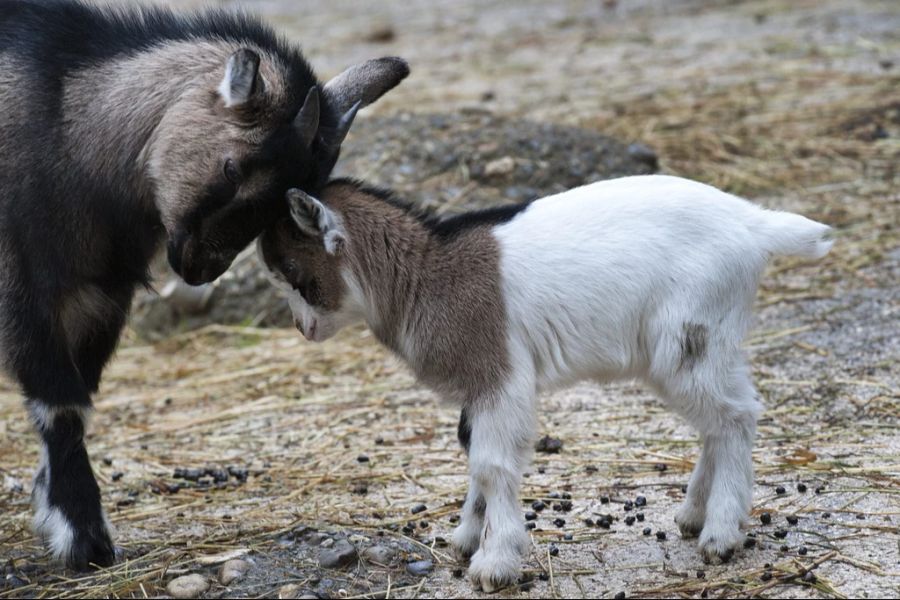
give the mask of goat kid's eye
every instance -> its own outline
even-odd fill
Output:
[[[241,174],[233,160],[229,158],[225,161],[224,165],[223,170],[225,176],[231,183],[236,185],[240,183],[242,178]]]

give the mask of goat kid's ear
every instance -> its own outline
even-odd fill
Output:
[[[326,252],[333,255],[340,255],[343,249],[345,241],[344,231],[336,214],[318,200],[298,189],[291,189],[286,193],[292,219],[299,229],[304,233],[312,237],[322,239]]]
[[[233,53],[226,62],[224,76],[219,85],[218,92],[226,108],[241,108],[254,98],[263,94],[265,86],[259,73],[260,57],[256,52],[246,48],[242,48]]]
[[[374,102],[409,75],[409,67],[404,59],[397,57],[385,57],[367,61],[351,67],[347,69],[326,83],[322,90],[324,99],[339,117],[337,125],[333,128],[324,129],[320,132],[322,140],[328,149],[336,153],[346,136],[358,110]]]

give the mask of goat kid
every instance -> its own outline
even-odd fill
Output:
[[[226,270],[239,251],[288,212],[283,193],[291,187],[316,190],[326,183],[356,111],[392,88],[409,73],[404,61],[394,58],[376,59],[351,68],[322,86],[301,53],[252,16],[218,10],[180,15],[163,8],[99,7],[72,0],[3,0],[0,6],[0,365],[18,381],[43,444],[40,465],[34,482],[35,528],[56,556],[75,568],[113,563],[114,548],[83,439],[85,423],[105,365],[116,347],[136,286],[148,284],[148,262],[165,239],[172,268],[190,285],[212,281]]]
[[[318,200],[294,189],[288,193],[292,219],[282,221],[261,236],[257,247],[274,283],[287,293],[297,328],[310,340],[323,341],[347,324],[363,319],[379,340],[406,361],[421,381],[462,407],[458,436],[469,457],[470,485],[453,544],[460,555],[471,558],[469,574],[474,584],[488,592],[516,581],[528,540],[517,501],[521,474],[530,458],[537,429],[536,395],[581,380],[641,379],[700,432],[703,446],[676,521],[684,537],[699,535],[699,549],[707,559],[727,560],[745,541],[741,529],[751,506],[753,475],[751,453],[760,406],[741,345],[748,328],[760,276],[773,254],[818,258],[830,250],[829,227],[794,214],[767,210],[707,185],[670,176],[638,176],[600,182],[526,204],[475,212],[443,220],[421,218],[383,192],[348,181],[333,181]]]

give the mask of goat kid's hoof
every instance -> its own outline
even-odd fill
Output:
[[[674,519],[678,527],[683,538],[694,538],[699,536],[704,526],[705,515],[694,507],[686,503],[681,506]]]
[[[480,549],[472,556],[468,574],[474,588],[479,589],[487,593],[491,593],[514,584],[518,581],[520,574],[520,559],[517,553],[511,552],[507,557],[502,553],[493,553],[489,554]]]
[[[480,530],[463,525],[457,527],[452,536],[451,541],[451,546],[458,561],[466,565],[472,556],[479,550],[480,540]]]
[[[702,556],[707,563],[712,564],[727,563],[743,546],[745,540],[745,536],[739,529],[731,532],[708,533],[705,528],[700,537],[699,545]]]

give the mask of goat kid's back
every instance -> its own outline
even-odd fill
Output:
[[[583,378],[599,378],[673,372],[687,359],[682,352],[687,330],[704,337],[704,347],[714,341],[732,350],[738,348],[748,325],[759,276],[772,254],[792,254],[810,257],[824,256],[832,243],[824,239],[830,228],[797,215],[767,210],[701,183],[668,176],[637,176],[596,183],[535,201],[513,220],[493,228],[500,250],[500,268],[511,341],[518,344],[511,351],[531,355],[540,388],[553,387]]]

